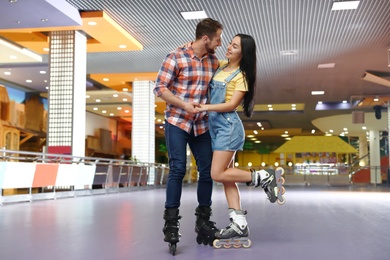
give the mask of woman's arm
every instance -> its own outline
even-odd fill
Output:
[[[240,104],[245,95],[246,91],[234,91],[233,95],[230,101],[231,102],[226,103],[214,104],[206,104],[200,105],[200,107],[196,109],[200,112],[206,111],[223,112],[229,112],[235,110]]]

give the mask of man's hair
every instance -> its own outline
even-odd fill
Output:
[[[200,39],[205,35],[206,35],[211,39],[214,37],[218,29],[223,29],[223,25],[217,21],[210,18],[205,18],[207,19],[204,19],[197,24],[196,31],[196,40]]]

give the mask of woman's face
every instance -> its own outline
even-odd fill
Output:
[[[230,62],[235,61],[240,61],[242,56],[241,45],[241,39],[239,36],[235,36],[237,37],[234,37],[228,46],[226,54],[226,58],[230,60]]]

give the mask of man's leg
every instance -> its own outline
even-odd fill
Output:
[[[166,122],[165,127],[165,137],[168,151],[170,171],[168,175],[166,189],[166,196],[165,209],[163,217],[165,221],[163,229],[164,237],[164,241],[169,243],[171,253],[175,254],[176,248],[176,243],[180,241],[181,236],[179,232],[180,225],[179,221],[181,217],[179,214],[180,201],[182,192],[182,182],[186,172],[186,148],[188,140],[188,134],[179,128]]]
[[[195,210],[196,219],[195,228],[195,232],[198,234],[196,239],[198,244],[211,245],[211,247],[216,236],[214,235],[220,231],[215,226],[215,222],[209,220],[212,214],[211,204],[212,204],[211,198],[213,186],[213,182],[210,174],[212,157],[211,140],[209,133],[208,133],[195,137],[191,135],[190,147],[195,158],[199,176],[197,188],[197,194],[199,206]]]

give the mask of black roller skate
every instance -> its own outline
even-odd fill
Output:
[[[177,244],[180,240],[181,235],[179,232],[180,225],[179,221],[181,218],[181,216],[179,216],[179,209],[175,208],[171,208],[173,209],[167,209],[164,211],[164,215],[163,217],[165,221],[165,222],[163,230],[164,236],[164,241],[169,243],[169,252],[173,255],[177,254],[176,253],[176,246]]]
[[[279,205],[283,205],[285,202],[283,195],[285,193],[285,189],[283,186],[285,179],[281,176],[284,174],[284,170],[281,166],[275,169],[277,170],[268,169],[257,171],[251,168],[252,177],[252,181],[247,183],[248,186],[252,186],[256,187],[261,186],[264,190],[268,197],[271,203],[277,202]]]
[[[220,230],[215,227],[215,222],[211,221],[210,220],[210,216],[212,215],[212,211],[211,207],[206,206],[202,207],[200,206],[196,208],[195,216],[196,214],[196,220],[195,231],[197,234],[196,240],[198,244],[201,244],[208,245],[212,246],[215,238],[215,233],[219,231]]]
[[[249,234],[249,229],[247,225],[240,226],[239,224],[233,221],[233,218],[229,218],[231,222],[227,228],[221,230],[215,234],[216,239],[213,242],[214,248],[221,248],[222,246],[225,248],[231,248],[232,246],[235,248],[241,248],[239,247],[249,248],[251,245],[251,240],[248,238]],[[246,215],[246,211],[237,210],[233,213],[238,216],[240,215],[242,216]]]

